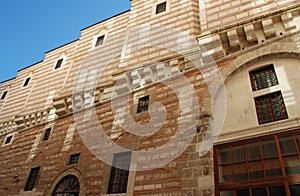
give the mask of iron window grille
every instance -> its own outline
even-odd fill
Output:
[[[80,154],[81,153],[78,153],[74,154],[70,155],[70,156],[69,160],[68,165],[77,164],[79,160]]]
[[[148,111],[149,101],[149,95],[141,98],[139,98],[138,104],[137,113],[141,113],[147,111]]]
[[[125,193],[127,192],[127,188],[130,165],[131,157],[131,152],[125,152],[123,153],[115,154],[113,158],[113,165],[111,169],[109,182],[108,191],[109,194],[116,193]]]
[[[167,2],[165,2],[158,4],[156,7],[156,14],[162,13],[162,12],[166,11]]]
[[[256,108],[259,124],[263,124],[266,123],[280,120],[285,119],[289,118],[288,117],[286,109],[282,95],[280,91],[276,92],[257,97],[255,98],[255,102]]]
[[[271,65],[269,65],[260,69],[256,70],[250,72],[250,76],[252,88],[253,91],[255,91],[273,86],[278,85],[278,82],[275,70],[274,71],[274,67],[271,63]]]
[[[80,188],[80,184],[76,176],[71,175],[67,175],[69,176],[66,176],[62,179],[59,182],[56,186],[54,191],[53,196],[79,196]]]
[[[32,168],[31,170],[28,178],[24,189],[25,191],[29,191],[33,190],[34,186],[35,187],[37,180],[40,169],[40,167],[35,167],[37,168]]]

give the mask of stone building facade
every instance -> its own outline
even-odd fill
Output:
[[[0,195],[113,195],[212,196],[264,196],[300,195],[300,110],[297,104],[300,100],[300,35],[300,0],[216,0],[131,0],[132,5],[130,10],[83,29],[79,39],[45,53],[44,60],[18,71],[17,77],[1,83],[0,90]]]

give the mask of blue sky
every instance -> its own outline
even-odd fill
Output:
[[[0,52],[1,56],[0,63],[0,82],[17,76],[17,71],[44,59],[44,53],[57,47],[64,44],[79,38],[80,34],[80,30],[109,17],[130,9],[130,0],[89,0],[85,1],[79,0],[50,0],[46,1],[36,0],[26,0],[22,1],[12,0],[2,0],[0,4],[0,22],[1,26],[0,37]]]

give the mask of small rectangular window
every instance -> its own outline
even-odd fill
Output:
[[[55,69],[57,69],[61,67],[63,60],[64,59],[59,59],[56,64]]]
[[[280,91],[276,92],[265,95],[258,97],[255,98],[255,102],[256,108],[259,124],[262,124],[266,123],[280,120],[285,119],[289,118],[288,117],[283,98]]]
[[[41,167],[35,167],[37,168],[32,168],[31,170],[28,178],[24,189],[25,191],[29,191],[33,190],[34,186],[35,187],[37,180],[40,168]]]
[[[6,95],[7,95],[8,91],[4,91],[2,94],[1,99],[0,97],[1,100],[5,99]]]
[[[114,193],[125,193],[127,192],[127,188],[129,172],[131,159],[131,152],[126,152],[122,153],[119,153],[114,155],[113,160],[113,165],[111,169],[110,176],[108,191],[109,194]]]
[[[165,2],[158,4],[156,7],[156,14],[162,13],[162,12],[166,11],[167,2]]]
[[[274,68],[274,67],[272,64],[257,70],[251,71],[250,74],[251,83],[253,91],[255,91],[273,86],[278,85],[278,82],[276,74]]]
[[[79,160],[80,154],[81,153],[75,153],[77,154],[72,154],[70,157],[68,164],[68,165],[77,164]]]
[[[28,79],[27,77],[24,83],[23,86],[24,87],[28,86],[29,83],[31,78],[29,76]]]
[[[7,137],[5,141],[5,144],[7,144],[11,143],[13,136],[11,135]]]
[[[141,98],[139,98],[137,112],[138,113],[144,112],[148,110],[149,100],[149,95]]]
[[[95,46],[97,46],[102,45],[104,41],[104,37],[106,36],[103,35],[97,38]]]
[[[52,127],[51,129],[51,127],[46,129],[44,134],[43,141],[47,141],[49,139]]]

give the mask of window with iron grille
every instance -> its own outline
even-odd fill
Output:
[[[63,60],[64,59],[59,59],[56,64],[55,69],[57,69],[61,67]]]
[[[158,4],[156,7],[156,14],[162,13],[162,12],[166,11],[167,2],[165,2]]]
[[[69,160],[68,165],[75,164],[77,164],[79,160],[80,154],[81,153],[78,153],[74,154],[70,155],[70,156]]]
[[[24,189],[25,191],[29,191],[33,190],[34,186],[35,187],[37,180],[40,168],[41,167],[35,167],[37,168],[32,168],[31,170],[28,178]]]
[[[8,91],[4,91],[2,94],[1,99],[0,97],[1,100],[5,99],[6,95],[7,95]]]
[[[97,46],[102,45],[104,41],[105,35],[103,35],[97,38],[95,46]]]
[[[28,79],[27,77],[24,83],[23,86],[24,87],[28,86],[29,83],[31,78],[29,76]]]
[[[56,186],[55,188],[52,196],[79,196],[80,189],[80,185],[79,181],[77,177],[73,175],[69,175],[67,176],[66,176],[62,179],[59,182]]]
[[[149,102],[149,95],[141,98],[139,98],[137,112],[138,113],[144,112],[148,110]]]
[[[279,91],[277,92],[276,92],[257,97],[255,98],[255,102],[256,108],[259,124],[261,124],[280,120],[288,118],[287,113],[282,95],[280,91]]]
[[[52,128],[50,127],[46,129],[44,134],[43,141],[47,141],[49,139],[51,131]]]
[[[276,74],[274,68],[273,64],[269,65],[260,69],[256,70],[250,72],[250,76],[252,88],[253,91],[255,91],[269,87],[273,86],[278,85],[278,82]]]
[[[108,188],[108,192],[109,194],[114,193],[125,193],[127,192],[127,188],[130,165],[131,157],[131,152],[125,152],[123,153],[115,154],[113,158],[113,165],[111,169],[110,176],[109,184]]]
[[[11,143],[13,136],[11,135],[7,137],[5,141],[5,144],[7,144]]]

